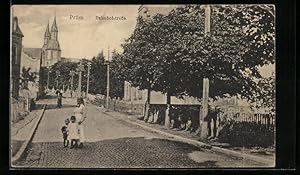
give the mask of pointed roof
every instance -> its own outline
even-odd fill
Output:
[[[56,21],[56,17],[55,15],[54,20],[51,28],[51,32],[58,32]]]
[[[49,20],[47,26],[45,33],[44,37],[45,36],[46,36],[50,37],[51,33],[50,35],[49,28]]]
[[[24,36],[22,32],[19,27],[18,22],[18,18],[16,17],[13,18],[12,30],[13,34],[17,35],[21,37],[25,37]]]

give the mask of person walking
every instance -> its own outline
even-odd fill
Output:
[[[87,113],[86,108],[84,104],[84,101],[82,97],[78,98],[77,99],[77,105],[75,109],[74,110],[74,115],[76,118],[77,124],[78,122],[79,134],[80,134],[79,139],[79,148],[82,148],[83,146],[84,141],[85,143],[85,138],[84,134],[83,123],[87,117]]]

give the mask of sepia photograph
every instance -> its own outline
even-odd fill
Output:
[[[64,168],[97,169],[109,168],[118,169],[169,169],[182,168],[186,169],[233,168],[275,168],[276,146],[276,95],[275,79],[276,75],[275,32],[275,6],[271,4],[185,4],[161,5],[138,4],[134,5],[13,5],[11,9],[10,60],[10,118],[9,122],[10,134],[10,169],[60,169]]]

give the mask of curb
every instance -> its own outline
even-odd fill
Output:
[[[14,167],[13,163],[14,163],[20,159],[25,151],[29,143],[31,142],[34,135],[42,118],[46,108],[47,104],[45,105],[44,105],[43,109],[38,119],[38,120],[35,125],[30,132],[30,138],[24,142],[18,151],[15,155],[15,156],[11,158],[11,167]]]
[[[229,155],[232,155],[238,157],[242,157],[242,158],[257,162],[265,164],[268,164],[265,166],[262,167],[271,167],[275,166],[275,158],[274,161],[269,159],[257,156],[247,154],[243,153],[245,154],[239,152],[223,148],[218,147],[216,146],[212,146],[203,142],[187,138],[169,133],[150,127],[144,125],[131,120],[126,119],[119,117],[118,118],[129,123],[134,124],[132,125],[137,125],[143,128],[151,131],[157,133],[161,134],[176,140],[190,144],[201,148],[208,149],[212,150],[213,151]],[[116,117],[104,111],[101,111],[104,113],[113,117]]]

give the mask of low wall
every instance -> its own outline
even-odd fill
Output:
[[[18,121],[27,114],[28,110],[27,112],[27,104],[25,99],[24,98],[20,98],[17,100],[13,98],[11,100],[10,112],[11,111],[10,117],[11,115],[11,120],[12,122],[16,122]]]
[[[109,109],[112,110],[127,113],[139,115],[143,115],[144,111],[144,104],[140,103],[135,103],[127,101],[125,101],[114,99],[109,99]],[[99,106],[105,107],[106,109],[106,99],[96,98],[89,96],[88,99],[93,103]]]

